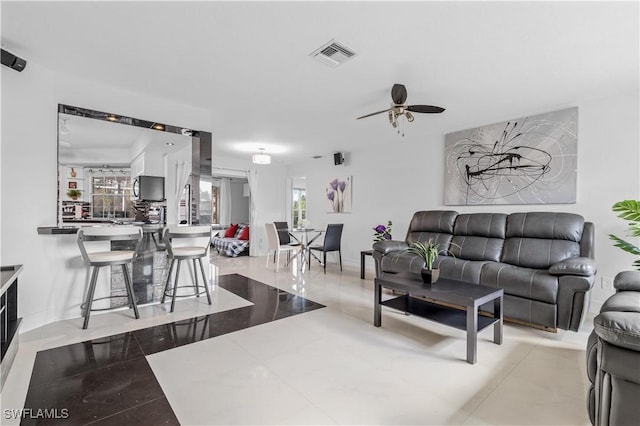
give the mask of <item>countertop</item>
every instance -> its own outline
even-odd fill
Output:
[[[36,232],[40,235],[63,235],[76,234],[80,226],[45,226],[43,227],[38,227]],[[166,226],[163,224],[151,224],[135,222],[125,223],[109,224],[109,226],[140,226],[143,228],[143,232],[153,232],[161,229]],[[107,223],[103,221],[103,225],[107,225]],[[95,226],[100,226],[98,225],[92,225]]]

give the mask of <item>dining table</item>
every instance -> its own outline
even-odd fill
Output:
[[[309,228],[292,228],[287,230],[289,234],[295,241],[301,245],[302,260],[300,263],[301,270],[307,260],[312,256],[322,263],[320,259],[310,250],[310,246],[326,231],[325,229]]]

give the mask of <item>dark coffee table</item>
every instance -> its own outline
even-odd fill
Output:
[[[436,283],[429,285],[423,283],[420,274],[408,273],[388,274],[374,280],[375,287],[374,322],[375,327],[381,327],[381,306],[387,306],[406,313],[411,314],[462,330],[467,331],[467,362],[475,365],[477,358],[477,336],[478,332],[492,325],[494,326],[494,343],[502,345],[503,329],[503,289],[463,282],[445,278],[440,278]],[[406,293],[404,295],[383,301],[381,296],[383,287]],[[494,305],[494,312],[492,316],[479,314],[479,306],[492,301]],[[428,301],[414,296],[425,297],[435,302]],[[456,307],[444,305],[456,305]]]

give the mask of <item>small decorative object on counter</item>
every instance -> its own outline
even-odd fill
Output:
[[[73,200],[77,200],[82,194],[80,190],[76,189],[71,189],[67,192],[67,196],[68,196]]]
[[[388,221],[386,226],[382,225],[383,224],[378,225],[374,228],[372,229],[375,231],[374,236],[374,242],[387,240],[391,240],[392,238],[391,231],[392,221]]]

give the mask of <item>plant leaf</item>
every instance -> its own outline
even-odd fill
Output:
[[[624,200],[618,202],[613,205],[612,210],[618,213],[618,217],[629,221],[640,222],[640,201],[636,200]]]
[[[612,234],[609,234],[610,239],[614,241],[615,242],[614,246],[620,248],[625,251],[632,254],[640,256],[640,248],[635,245],[628,242]]]

